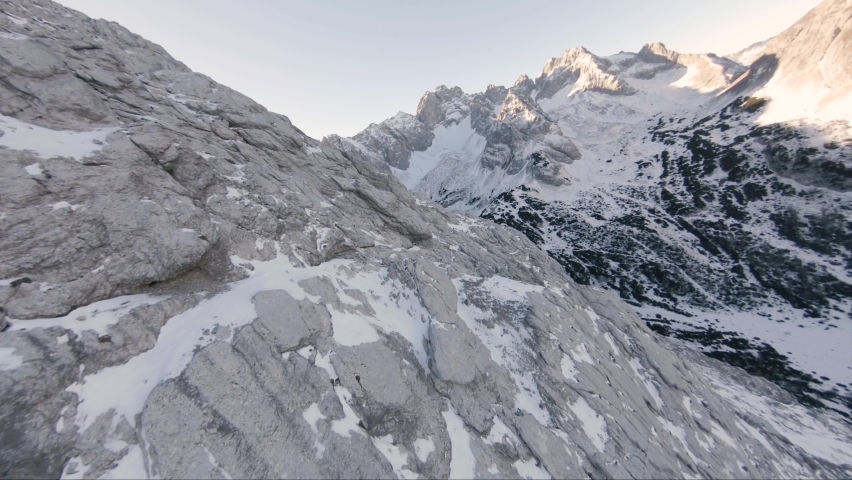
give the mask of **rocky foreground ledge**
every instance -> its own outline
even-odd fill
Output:
[[[7,477],[190,477],[194,478],[301,477],[572,477],[847,477],[852,475],[849,426],[835,416],[805,410],[771,385],[691,354],[653,336],[630,308],[608,294],[573,284],[563,268],[515,230],[451,213],[411,195],[398,181],[355,153],[344,153],[307,137],[283,117],[189,69],[158,47],[113,23],[92,20],[52,2],[0,2],[0,300],[8,326],[0,335],[0,475]]]

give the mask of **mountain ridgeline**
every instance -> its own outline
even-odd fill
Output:
[[[689,341],[709,355],[773,380],[807,403],[850,411],[852,400],[847,343],[852,337],[852,138],[849,122],[852,100],[850,1],[825,1],[782,34],[728,57],[677,53],[658,43],[646,44],[639,52],[600,57],[578,46],[547,62],[538,78],[520,77],[512,87],[489,86],[483,94],[465,94],[461,89],[441,87],[423,96],[414,116],[401,113],[348,139],[330,135],[324,142],[391,169],[406,186],[452,210],[465,211],[517,229],[559,262],[577,283],[608,288],[637,309],[653,331]],[[810,352],[828,346],[820,362]]]

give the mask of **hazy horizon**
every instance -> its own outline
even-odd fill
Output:
[[[668,0],[648,1],[612,0],[591,5],[577,0],[565,1],[543,0],[521,3],[508,0],[428,3],[374,1],[355,3],[338,1],[303,3],[273,0],[257,0],[245,5],[226,0],[150,0],[146,2],[117,2],[113,0],[59,0],[63,4],[90,16],[115,21],[160,46],[189,67],[258,101],[270,110],[288,116],[294,124],[315,139],[333,133],[350,136],[401,111],[413,113],[422,94],[440,85],[459,86],[468,93],[483,91],[488,84],[510,85],[523,73],[535,78],[547,60],[570,47],[582,45],[601,57],[623,51],[638,51],[644,43],[660,41],[678,52],[730,54],[780,33],[817,4],[819,0],[720,0],[711,7]]]

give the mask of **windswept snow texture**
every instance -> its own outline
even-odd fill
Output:
[[[415,118],[438,133],[470,123],[484,147],[449,150],[446,140],[429,148],[442,151],[442,163],[414,151],[409,170],[393,170],[410,187],[451,209],[462,210],[516,228],[561,263],[576,282],[608,288],[636,307],[655,332],[687,340],[709,355],[775,381],[804,402],[852,413],[852,366],[846,345],[852,343],[852,113],[848,39],[852,28],[852,3],[847,0],[827,0],[784,33],[727,57],[673,52],[660,43],[648,43],[639,52],[600,57],[578,46],[549,61],[535,80],[524,75],[510,88],[491,86],[481,94],[466,94],[457,88],[441,87],[423,96]]]

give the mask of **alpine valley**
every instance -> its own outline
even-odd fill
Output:
[[[401,113],[348,139],[330,135],[324,142],[371,161],[397,176],[405,186],[451,210],[469,213],[516,229],[560,263],[575,282],[609,290],[631,305],[654,332],[685,340],[710,356],[774,381],[808,405],[824,405],[849,415],[852,406],[852,132],[852,1],[832,1],[821,4],[782,34],[729,56],[682,54],[652,42],[637,52],[600,57],[579,46],[549,60],[535,80],[523,75],[509,88],[490,85],[484,93],[472,94],[443,86],[422,96],[415,115]]]
[[[852,133],[849,126],[852,40],[852,0],[828,0],[780,36],[730,57],[678,54],[658,44],[603,59],[577,47],[548,62],[540,76],[474,95],[443,87],[422,97],[416,116],[400,114],[353,137],[312,140],[287,119],[172,58],[164,49],[112,22],[93,19],[48,0],[0,0],[0,478],[852,478],[850,371]]]

